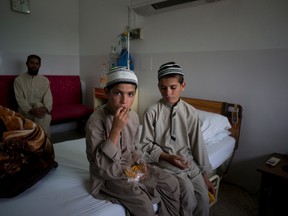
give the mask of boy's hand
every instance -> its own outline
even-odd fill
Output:
[[[33,115],[38,118],[41,118],[45,116],[48,112],[47,108],[44,106],[40,106],[42,107],[35,107],[30,110],[29,113]]]
[[[130,110],[122,107],[121,107],[119,108],[118,108],[114,116],[112,127],[112,128],[115,127],[119,129],[121,132],[123,129],[126,125],[128,121],[129,111]]]
[[[210,180],[207,174],[203,174],[203,176],[206,186],[207,184],[208,190],[209,191],[211,191],[209,192],[215,196],[216,194],[216,190],[214,185]]]
[[[171,155],[170,158],[171,163],[170,161],[170,163],[179,168],[184,170],[189,168],[189,163],[181,157],[176,155]]]
[[[118,140],[119,140],[120,134],[123,129],[126,125],[128,121],[129,113],[129,109],[123,108],[124,107],[119,107],[121,108],[118,108],[114,116],[112,126],[109,137],[114,144],[117,144]]]
[[[170,155],[163,152],[160,157],[162,158],[160,159],[163,159],[167,161],[171,164],[179,168],[184,170],[189,168],[189,163],[181,157],[176,155]]]

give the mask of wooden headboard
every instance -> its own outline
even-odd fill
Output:
[[[230,130],[231,132],[231,136],[232,136],[236,139],[235,151],[238,147],[241,127],[242,115],[242,106],[238,104],[229,103],[225,102],[215,101],[200,99],[184,97],[181,97],[182,101],[183,100],[197,109],[202,110],[209,112],[217,113],[223,115],[227,117],[232,127]]]

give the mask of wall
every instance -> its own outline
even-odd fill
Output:
[[[80,13],[80,45],[80,64],[81,78],[85,80],[87,89],[89,94],[86,95],[86,102],[92,106],[93,103],[94,87],[99,86],[100,74],[100,69],[103,63],[107,65],[108,59],[108,55],[110,51],[110,47],[118,44],[119,36],[128,24],[128,10],[129,0],[107,0],[103,1],[99,0],[81,0],[79,9]]]
[[[23,73],[26,69],[25,63],[27,55],[34,53],[42,56],[42,65],[40,73],[47,74],[79,74],[79,23],[78,0],[44,1],[46,0],[30,0],[31,14],[24,14],[13,12],[10,8],[10,0],[0,1],[0,12],[1,16],[0,21],[0,74],[18,74]]]

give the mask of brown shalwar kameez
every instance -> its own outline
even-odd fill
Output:
[[[126,210],[126,215],[145,216],[155,215],[153,208],[153,203],[159,203],[157,214],[159,216],[179,215],[180,203],[180,193],[178,181],[174,176],[153,165],[147,165],[147,174],[143,180],[138,184],[130,183],[124,173],[124,169],[133,163],[132,155],[135,151],[135,145],[137,141],[137,136],[139,125],[139,119],[137,114],[132,109],[129,114],[129,120],[122,132],[119,141],[117,145],[113,144],[108,137],[112,126],[113,116],[109,111],[107,107],[103,106],[94,112],[89,119],[86,125],[86,151],[90,166],[91,194],[97,198],[101,198],[98,192],[104,193],[108,197],[111,202],[120,204],[124,206]]]

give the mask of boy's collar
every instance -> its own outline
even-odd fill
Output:
[[[172,105],[173,104],[166,103],[162,97],[161,101],[164,105],[170,108],[174,107],[179,103],[180,99],[179,97],[179,99],[176,103]]]

